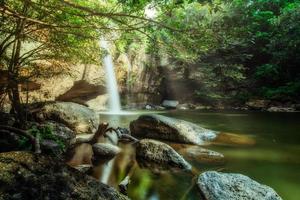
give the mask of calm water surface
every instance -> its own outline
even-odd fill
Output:
[[[218,112],[190,111],[171,111],[160,114],[193,122],[203,127],[223,132],[228,132],[238,134],[245,134],[253,136],[256,141],[256,145],[248,147],[223,145],[216,145],[204,146],[206,148],[220,152],[226,157],[226,164],[222,165],[202,165],[186,158],[195,168],[198,173],[208,170],[218,170],[226,172],[233,172],[245,174],[261,183],[268,185],[275,189],[283,199],[290,200],[298,200],[300,196],[300,113],[272,113],[238,112],[226,112],[222,113]],[[192,174],[181,172],[154,173],[147,169],[143,169],[136,167],[132,172],[132,181],[129,187],[128,196],[135,200],[161,200],[200,199],[199,193],[194,184],[196,178]],[[125,175],[126,171],[130,171],[128,162],[130,156],[121,155],[114,160],[115,163],[108,184],[115,186],[120,182]],[[138,114],[117,116],[105,115],[101,114],[101,121],[109,122],[111,126],[115,126],[128,127],[130,122],[138,117]]]

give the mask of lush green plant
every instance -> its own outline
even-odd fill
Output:
[[[42,143],[43,140],[51,140],[59,145],[60,152],[65,150],[65,145],[62,139],[54,135],[51,126],[46,125],[40,126],[33,125],[27,131],[32,135],[35,137],[40,139],[40,143]],[[19,144],[19,148],[28,150],[32,148],[32,145],[27,138],[23,137],[20,137]],[[56,152],[51,152],[54,153]]]

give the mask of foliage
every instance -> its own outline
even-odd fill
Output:
[[[300,62],[300,41],[300,1],[294,0],[269,0],[249,1],[234,0],[222,1],[214,0],[212,1],[183,1],[179,4],[169,4],[160,8],[160,14],[158,18],[163,20],[166,24],[182,31],[176,31],[168,29],[150,29],[152,36],[155,40],[150,46],[156,45],[159,51],[154,48],[152,54],[167,55],[174,63],[178,63],[196,73],[202,73],[200,87],[195,90],[195,95],[210,102],[223,101],[230,99],[241,99],[245,101],[252,97],[285,101],[286,100],[297,101],[300,93],[298,85],[300,76],[298,66]],[[195,65],[199,67],[193,69]]]
[[[52,130],[51,126],[46,125],[44,126],[39,126],[33,125],[27,131],[32,135],[37,138],[37,136],[40,140],[40,144],[41,143],[45,140],[51,140],[57,144],[59,145],[60,152],[65,150],[65,145],[62,139],[53,134],[53,130]],[[19,147],[22,149],[30,149],[32,148],[30,143],[28,139],[24,137],[21,137],[19,141]]]
[[[34,77],[47,76],[55,71],[59,73],[69,64],[80,63],[94,63],[100,60],[98,43],[99,37],[104,37],[114,42],[117,53],[137,54],[142,47],[150,56],[145,66],[160,67],[160,61],[167,58],[171,64],[177,65],[189,72],[201,74],[199,88],[195,88],[195,96],[212,101],[225,101],[233,99],[262,98],[278,100],[290,100],[297,101],[300,93],[298,85],[299,79],[300,49],[300,0],[294,0],[212,0],[208,1],[182,0],[128,0],[112,0],[104,1],[90,0],[62,1],[48,0],[5,0],[0,3],[1,12],[0,19],[0,68],[9,71],[9,79],[12,83],[5,85],[5,89],[0,91],[7,91],[15,109],[20,103],[16,88],[19,83]],[[154,9],[156,13],[154,18],[147,17],[146,13],[147,9]]]

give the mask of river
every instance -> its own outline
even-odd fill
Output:
[[[217,112],[195,111],[167,111],[159,114],[193,122],[201,126],[209,129],[237,134],[244,134],[253,137],[256,141],[256,145],[246,146],[236,146],[220,144],[206,146],[204,147],[224,154],[226,160],[226,164],[204,165],[185,157],[194,167],[198,173],[208,170],[216,170],[226,172],[242,173],[252,178],[260,183],[265,184],[275,189],[280,196],[286,200],[298,200],[300,195],[300,132],[300,113],[274,113],[252,112]],[[132,181],[129,187],[128,194],[132,199],[143,200],[171,200],[190,199],[188,200],[200,199],[200,195],[194,183],[193,175],[185,172],[176,172],[154,173],[147,169],[142,169],[138,167],[133,171]],[[132,156],[129,152],[134,150],[128,150],[128,145],[122,145],[126,152],[116,157],[109,178],[108,184],[117,187],[118,183],[124,178],[126,171],[130,171],[129,167],[131,162]],[[110,115],[100,114],[101,122],[109,122],[111,126],[129,127],[129,122],[137,118],[142,113],[138,112],[130,115]],[[93,173],[97,177],[101,176],[101,173]]]

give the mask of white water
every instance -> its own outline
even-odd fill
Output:
[[[114,67],[112,57],[109,52],[107,41],[100,39],[99,43],[100,47],[107,51],[107,53],[104,57],[103,59],[103,63],[105,67],[106,73],[106,86],[109,97],[109,112],[112,113],[116,113],[116,114],[121,112],[120,96],[119,95],[117,82],[114,70]]]

